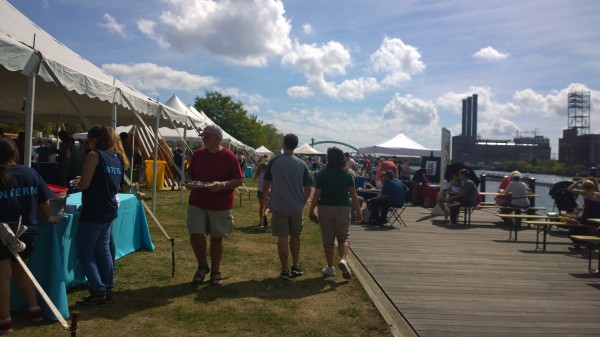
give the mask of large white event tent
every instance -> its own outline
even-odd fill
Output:
[[[34,116],[37,122],[82,122],[89,126],[93,122],[116,126],[117,120],[122,124],[131,124],[136,121],[152,122],[162,117],[179,124],[188,125],[188,116],[182,115],[170,108],[160,104],[118,80],[94,65],[59,42],[17,10],[5,0],[0,0],[0,118],[9,122],[26,122],[26,138],[31,140]],[[29,164],[31,149],[29,145],[25,150],[25,161]]]
[[[430,149],[423,146],[404,134],[405,133],[400,133],[388,140],[378,144],[358,148],[360,154],[373,155],[377,156],[384,155],[394,156],[413,157],[429,156],[432,152],[434,156],[440,156],[440,149]]]
[[[322,154],[322,153],[315,149],[307,143],[304,143],[296,148],[294,151],[295,154],[314,155],[318,155]]]
[[[264,146],[261,145],[261,146],[255,149],[254,151],[255,151],[257,155],[262,155],[273,156],[274,154],[274,153]]]

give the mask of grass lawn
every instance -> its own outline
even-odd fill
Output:
[[[234,212],[235,230],[226,240],[222,268],[224,282],[223,286],[211,286],[206,283],[195,285],[190,282],[197,266],[189,244],[185,224],[189,191],[185,191],[182,204],[179,191],[164,190],[157,193],[156,215],[170,236],[175,239],[176,276],[171,278],[171,252],[170,243],[148,216],[152,238],[156,248],[154,252],[139,251],[117,260],[113,303],[95,308],[80,308],[79,336],[99,336],[103,337],[136,336],[390,336],[389,328],[356,278],[349,281],[343,279],[340,272],[335,278],[322,278],[321,269],[325,263],[318,226],[306,220],[302,238],[301,261],[305,274],[286,282],[278,278],[279,268],[275,239],[271,234],[258,231],[258,202],[254,192],[244,194],[242,208],[237,195]],[[59,323],[30,324],[23,313],[14,313],[15,332],[12,336],[68,336]],[[87,295],[86,289],[74,289],[69,292],[69,304],[74,305],[77,299]],[[254,179],[248,179],[247,186],[256,186]]]

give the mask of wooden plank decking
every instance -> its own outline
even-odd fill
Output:
[[[403,316],[421,337],[454,336],[484,337],[489,336],[600,336],[600,277],[587,272],[587,251],[573,253],[567,248],[570,243],[565,230],[550,232],[546,252],[535,251],[536,230],[526,228],[519,231],[519,242],[508,242],[508,228],[497,224],[500,219],[494,216],[492,210],[477,210],[472,214],[472,226],[445,227],[442,223],[443,217],[431,217],[424,208],[408,206],[403,215],[408,228],[395,223],[395,228],[371,228],[361,225],[351,225],[351,246],[354,253]],[[597,251],[594,255],[593,267],[597,265]]]

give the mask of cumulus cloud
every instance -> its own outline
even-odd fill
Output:
[[[288,87],[287,92],[288,96],[293,97],[300,97],[305,98],[314,96],[314,93],[309,87],[305,86],[294,86],[289,88]]]
[[[402,96],[400,94],[396,93],[391,100],[387,103],[383,109],[383,118],[391,124],[395,125],[408,126],[411,128],[415,127],[420,129],[424,127],[435,126],[439,125],[439,118],[437,108],[434,102],[420,99],[409,94]]]
[[[536,114],[546,117],[563,117],[568,116],[568,93],[576,91],[590,92],[591,98],[591,107],[598,106],[600,103],[600,91],[592,90],[585,85],[577,83],[572,83],[565,88],[559,91],[556,91],[546,95],[540,94],[529,88],[515,92],[513,96],[514,101],[522,107],[527,113]]]
[[[118,34],[120,37],[124,39],[128,37],[128,35],[123,24],[120,24],[114,17],[107,13],[106,12],[103,16],[103,20],[105,20],[99,25],[104,28],[109,32]]]
[[[179,51],[185,51],[201,48],[216,56],[236,64],[251,66],[266,66],[269,57],[279,55],[289,48],[290,44],[289,34],[292,26],[286,16],[282,0],[258,0],[254,1],[240,0],[225,0],[221,1],[207,0],[165,0],[169,8],[160,14],[161,34],[157,35],[155,27],[145,35],[160,43],[161,39]]]
[[[473,54],[473,57],[481,59],[488,60],[496,61],[505,59],[510,55],[507,53],[502,53],[490,46],[489,46],[479,50],[479,51]]]
[[[142,19],[137,21],[137,26],[141,33],[150,39],[156,41],[159,46],[163,48],[167,48],[171,45],[166,41],[165,41],[163,37],[159,35],[155,32],[156,22],[150,20]]]
[[[303,27],[304,34],[308,35],[313,33],[313,29],[311,25],[308,23],[304,23],[302,27]]]
[[[151,63],[125,64],[117,64],[114,63],[101,65],[103,69],[133,87],[140,90],[148,90],[150,94],[156,94],[158,90],[162,89],[172,91],[184,91],[192,93],[197,93],[201,88],[216,84],[218,80],[211,76],[203,76],[187,73],[189,72],[175,70],[168,67],[164,67]]]
[[[422,72],[425,68],[425,64],[421,60],[421,55],[415,47],[405,44],[401,39],[395,38],[386,38],[383,41],[379,49],[370,56],[371,66],[375,72],[384,75],[384,77],[381,83],[386,86],[393,86],[411,80],[412,75]]]
[[[333,77],[345,75],[347,68],[352,65],[351,52],[340,43],[335,41],[330,41],[322,45],[294,43],[293,48],[282,57],[282,64],[290,66],[295,70],[303,74],[307,80],[307,84],[304,89],[297,87],[290,88],[287,94],[304,94],[318,90],[328,96],[333,98],[347,100],[358,100],[363,99],[366,93],[379,90],[380,86],[376,79],[371,77],[361,77],[353,79],[348,79],[338,83],[326,79],[327,76]]]

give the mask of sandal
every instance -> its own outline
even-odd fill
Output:
[[[207,266],[203,266],[205,267],[199,267],[193,277],[192,282],[195,283],[201,283],[203,282],[206,275],[210,272],[210,268]]]
[[[210,278],[210,285],[215,286],[219,286],[223,284],[220,271],[215,273],[211,273]]]

